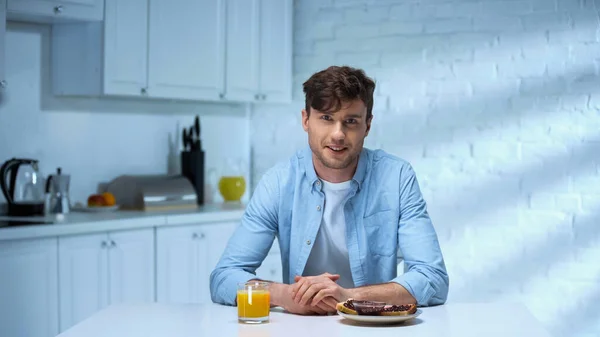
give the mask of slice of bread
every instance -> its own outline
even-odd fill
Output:
[[[382,311],[374,312],[367,315],[380,316],[402,316],[414,314],[417,310],[417,306],[414,304],[407,304],[405,305],[386,305]],[[353,299],[349,299],[346,301],[337,303],[336,308],[339,312],[346,313],[344,314],[358,315],[358,314],[353,304]]]
[[[408,304],[404,305],[386,305],[386,306],[383,311],[379,313],[379,315],[386,316],[402,316],[414,314],[417,310],[417,306],[414,304]]]
[[[348,301],[337,303],[336,308],[339,312],[342,312],[347,314],[356,315],[358,314],[355,309],[352,303],[353,300],[351,299],[346,300]]]

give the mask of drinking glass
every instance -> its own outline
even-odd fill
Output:
[[[239,283],[237,293],[238,319],[240,323],[256,324],[267,323],[269,322],[270,307],[270,297],[269,282],[253,281],[243,283]]]

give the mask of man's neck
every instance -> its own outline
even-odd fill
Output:
[[[318,177],[328,182],[333,183],[339,183],[351,180],[355,173],[358,165],[358,158],[350,165],[343,169],[332,169],[324,166],[313,154],[313,164],[316,173]]]

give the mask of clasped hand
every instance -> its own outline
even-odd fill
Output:
[[[299,276],[295,276],[295,283],[291,287],[291,297],[293,309],[289,311],[302,314],[324,314],[336,312],[336,304],[349,298],[349,291],[335,283],[339,278],[340,275],[325,273],[320,275],[303,277]]]

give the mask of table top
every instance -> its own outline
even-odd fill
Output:
[[[448,304],[441,306],[420,308],[421,314],[410,321],[388,325],[376,325],[351,321],[338,315],[324,316],[302,316],[285,313],[277,308],[272,310],[269,323],[258,325],[239,324],[237,320],[237,308],[215,304],[180,305],[151,303],[135,305],[122,304],[110,306],[62,333],[58,337],[181,337],[214,336],[262,337],[281,336],[291,337],[298,336],[303,337],[325,335],[329,337],[341,336],[345,337],[364,336],[417,336],[421,337],[434,336],[478,337],[483,336],[491,337],[502,336],[551,337],[548,333],[528,310],[524,305],[512,303],[478,304]]]

